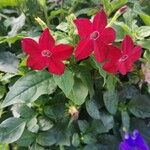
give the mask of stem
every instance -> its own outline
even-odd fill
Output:
[[[61,150],[65,150],[64,146],[63,145],[59,145],[59,149]]]
[[[113,24],[117,19],[120,15],[117,11],[114,16],[111,20],[107,26],[107,27],[111,27]]]

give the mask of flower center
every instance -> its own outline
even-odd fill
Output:
[[[127,56],[126,54],[122,56],[119,60],[119,62],[122,62],[127,60],[128,58],[128,54]]]
[[[95,32],[91,33],[90,38],[94,40],[98,39],[99,37],[99,32],[97,31],[93,31]]]
[[[41,53],[43,57],[49,57],[53,54],[48,50],[43,50]]]

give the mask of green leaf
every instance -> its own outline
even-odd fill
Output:
[[[119,99],[117,92],[118,91],[106,91],[103,96],[104,102],[106,108],[110,113],[114,115],[116,113]]]
[[[24,104],[17,104],[13,105],[13,107],[11,109],[12,112],[15,118],[16,116],[16,118],[20,117],[28,119],[34,116],[35,114],[34,110],[26,105]]]
[[[0,71],[11,73],[16,73],[18,68],[18,62],[19,64],[17,57],[13,54],[9,52],[0,52]]]
[[[37,118],[35,117],[31,119],[27,124],[27,128],[30,132],[37,133],[39,129],[39,125],[37,123]]]
[[[0,150],[9,150],[9,145],[7,144],[0,144]]]
[[[27,130],[25,130],[22,135],[20,139],[16,142],[19,146],[23,146],[26,147],[32,144],[36,138],[35,134],[32,133]]]
[[[0,84],[0,99],[3,98],[4,94],[5,96],[6,91],[6,87],[5,86]]]
[[[114,0],[111,2],[112,12],[120,8],[128,2],[128,0]]]
[[[90,72],[88,67],[82,66],[78,66],[78,72],[77,77],[80,78],[83,83],[83,84],[87,86],[89,90],[90,96],[93,96],[94,91],[93,86],[94,85],[93,82],[92,76]]]
[[[141,19],[142,19],[145,24],[146,25],[150,26],[150,16],[144,13],[140,13],[139,15]]]
[[[109,74],[106,79],[106,87],[108,90],[109,91],[115,91],[115,87],[117,82],[118,82],[118,78],[114,75]]]
[[[75,147],[79,146],[80,142],[80,138],[78,134],[79,133],[74,133],[72,139],[72,145]]]
[[[26,123],[23,119],[18,118],[14,118],[13,117],[9,118],[4,121],[0,124],[0,142],[5,143],[11,143],[17,141],[21,136],[24,130]]]
[[[65,70],[64,74],[62,76],[58,76],[54,75],[53,77],[55,82],[64,93],[66,96],[69,95],[69,94],[71,91],[73,87],[74,83],[74,77],[73,73],[69,70]]]
[[[93,98],[90,100],[86,101],[86,109],[88,113],[92,118],[97,119],[101,119],[101,115],[99,109],[99,105],[95,99]]]
[[[60,102],[61,103],[56,104],[58,103],[56,103],[50,106],[45,106],[44,108],[44,112],[46,115],[48,117],[52,119],[58,120],[59,119],[63,119],[65,112],[65,104],[64,104]]]
[[[129,130],[130,126],[130,117],[127,111],[122,111],[121,113],[122,121],[122,125],[125,129]]]
[[[45,131],[51,129],[53,126],[53,122],[43,117],[39,117],[38,120],[39,124],[38,122],[39,126],[39,128],[41,131]]]
[[[138,41],[138,44],[142,45],[143,48],[150,50],[150,39],[146,39]]]
[[[88,94],[88,89],[83,83],[80,79],[75,78],[75,82],[73,88],[70,93],[67,97],[71,100],[76,104],[78,105],[82,105],[85,101],[86,98]]]
[[[8,36],[15,36],[20,29],[24,26],[26,17],[25,16],[23,12],[19,17],[15,18],[14,17],[10,18],[7,19],[7,21],[6,19],[4,23],[6,27],[10,27],[9,26],[11,27],[11,31],[9,33],[8,31]]]
[[[57,142],[59,137],[57,136],[59,136],[56,128],[53,128],[45,132],[39,134],[39,137],[38,135],[36,142],[37,140],[37,143],[43,146],[50,146],[56,143]]]
[[[25,1],[23,0],[19,0],[19,3],[18,0],[1,0],[0,3],[0,8],[3,7],[10,6],[14,6],[12,7],[16,6],[21,3]]]
[[[145,119],[144,118],[150,117],[150,108],[149,110],[150,106],[150,101],[148,96],[144,95],[141,95],[134,97],[129,103],[128,107],[131,113],[137,117]]]
[[[82,133],[85,133],[86,131],[89,127],[89,125],[87,121],[85,120],[78,120],[78,124],[79,128]]]
[[[96,143],[97,140],[96,139],[95,135],[92,135],[92,133],[89,133],[84,135],[83,134],[82,139],[83,143],[88,144]]]
[[[90,59],[91,64],[94,68],[98,70],[100,75],[102,76],[104,80],[104,84],[102,85],[105,85],[106,81],[107,74],[102,68],[101,64],[100,64],[95,60],[94,56],[91,56]]]
[[[146,37],[150,36],[150,26],[142,26],[138,28],[137,27],[136,34],[137,38],[140,39],[144,39]]]
[[[2,107],[4,107],[17,103],[27,103],[35,101],[39,96],[45,94],[49,94],[53,93],[56,88],[56,86],[50,74],[46,71],[41,71],[35,72],[37,71],[32,71],[25,76],[19,79],[13,86],[7,94],[5,99],[4,100],[2,104]]]

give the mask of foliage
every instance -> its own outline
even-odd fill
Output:
[[[129,130],[138,129],[146,140],[149,145],[150,145],[150,86],[146,81],[145,77],[146,72],[141,68],[141,64],[150,64],[150,15],[149,8],[150,4],[149,0],[140,1],[136,0],[47,0],[1,0],[0,3],[0,150],[8,150],[14,148],[22,150],[45,150],[43,149],[52,150],[117,150],[119,144],[122,139],[123,129]],[[117,35],[114,45],[120,45],[123,39],[126,34],[130,35],[136,44],[140,44],[143,49],[143,54],[141,59],[135,63],[133,71],[125,75],[108,73],[103,70],[101,64],[96,61],[93,55],[81,61],[76,61],[74,56],[64,62],[66,66],[64,74],[60,76],[51,74],[45,69],[41,71],[33,71],[26,65],[27,57],[23,52],[20,41],[24,37],[30,37],[37,40],[40,34],[44,28],[49,27],[57,43],[61,43],[70,44],[75,47],[79,41],[76,28],[73,22],[77,17],[82,17],[91,18],[103,7],[108,17],[108,21],[116,31]],[[115,16],[118,9],[126,4],[128,7],[127,11],[119,16]]]

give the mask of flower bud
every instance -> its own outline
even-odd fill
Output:
[[[122,6],[118,11],[121,15],[122,14],[126,12],[128,8],[128,6],[126,5]]]
[[[77,120],[79,116],[79,112],[77,108],[74,106],[70,106],[68,111],[71,116],[72,120]]]

